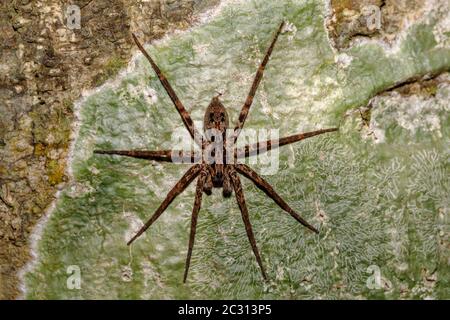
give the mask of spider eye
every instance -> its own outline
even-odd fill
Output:
[[[220,113],[221,121],[225,121],[225,115],[222,111],[222,113]]]
[[[214,115],[215,114],[211,113],[209,115],[209,121],[212,122],[214,121]]]

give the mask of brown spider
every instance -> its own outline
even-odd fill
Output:
[[[240,113],[237,124],[231,136],[228,141],[225,133],[229,125],[228,115],[218,96],[214,97],[206,110],[204,118],[204,128],[206,139],[197,131],[189,114],[175,93],[168,81],[159,68],[143,47],[133,33],[133,39],[140,50],[148,60],[181,117],[192,138],[202,149],[201,154],[193,151],[187,153],[170,150],[158,151],[124,150],[94,151],[94,153],[101,154],[117,155],[164,162],[181,162],[188,160],[195,163],[174,186],[153,215],[127,244],[129,245],[152,225],[160,216],[175,198],[189,186],[194,179],[198,177],[191,221],[191,228],[183,282],[186,282],[195,238],[197,221],[202,199],[203,192],[209,196],[212,192],[212,188],[222,188],[223,196],[229,198],[234,190],[242,216],[248,238],[264,279],[268,279],[261,260],[252,229],[241,183],[238,173],[249,179],[278,205],[300,223],[317,234],[319,231],[301,217],[279,196],[267,182],[248,166],[237,162],[237,159],[245,158],[311,137],[329,132],[337,131],[337,128],[326,129],[284,137],[275,143],[269,140],[264,143],[258,143],[234,150],[237,138],[244,125],[255,94],[262,78],[264,69],[268,61],[278,37],[284,25],[283,21],[277,31],[265,56],[258,69],[249,93]],[[221,138],[223,148],[216,149],[211,152],[212,158],[205,156],[205,151],[212,145],[217,142],[217,138]],[[231,146],[234,151],[231,159],[225,155]],[[215,135],[208,134],[211,130],[216,131]]]

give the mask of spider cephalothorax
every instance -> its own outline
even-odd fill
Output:
[[[248,238],[264,279],[267,278],[256,243],[251,225],[239,174],[249,179],[278,205],[300,223],[317,234],[319,231],[298,215],[274,190],[267,181],[246,165],[238,162],[237,160],[266,152],[270,150],[314,136],[329,132],[337,131],[337,128],[326,129],[293,135],[279,139],[275,145],[271,140],[235,149],[237,139],[243,127],[257,89],[277,39],[283,28],[284,23],[281,23],[262,62],[257,71],[251,89],[241,110],[235,129],[228,136],[229,120],[227,112],[218,96],[214,97],[206,110],[204,118],[204,135],[200,134],[196,128],[190,116],[166,78],[153,60],[140,43],[133,33],[133,39],[152,67],[180,115],[192,138],[202,150],[200,153],[193,151],[187,154],[171,150],[154,151],[132,150],[96,150],[94,153],[126,156],[149,160],[167,162],[181,162],[190,161],[194,164],[175,185],[153,215],[129,241],[128,246],[154,223],[176,197],[182,192],[197,178],[196,192],[191,221],[191,228],[184,277],[184,283],[187,278],[196,231],[197,221],[203,193],[210,195],[213,188],[222,188],[223,197],[230,197],[234,191],[242,216]],[[231,158],[229,154],[229,150],[233,150]]]
[[[227,112],[220,100],[218,95],[212,99],[205,112],[203,126],[205,137],[209,146],[209,155],[203,157],[206,164],[208,164],[208,176],[204,188],[205,193],[209,195],[211,194],[211,186],[218,188],[223,188],[222,192],[224,197],[230,197],[232,193],[232,188],[230,182],[229,175],[225,172],[227,160],[226,161],[224,150],[226,143],[226,131],[229,126],[229,121]],[[221,148],[216,146],[223,146]]]
[[[229,120],[228,115],[226,109],[221,102],[218,95],[212,99],[205,112],[203,127],[205,134],[207,140],[211,141],[211,138],[214,138],[214,135],[211,135],[211,131],[215,130],[221,133],[225,133],[226,129],[228,129],[229,125]]]

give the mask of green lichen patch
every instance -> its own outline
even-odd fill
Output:
[[[125,67],[127,63],[127,61],[117,56],[113,56],[104,63],[103,67],[101,67],[99,73],[94,77],[93,82],[93,86],[99,86],[105,82],[107,80],[117,75],[119,71]]]

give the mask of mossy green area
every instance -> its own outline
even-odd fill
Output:
[[[79,134],[75,142],[71,169],[75,180],[61,194],[39,241],[37,263],[26,275],[27,299],[174,299],[178,298],[307,299],[317,298],[384,299],[449,299],[448,230],[449,191],[448,142],[450,124],[448,116],[449,86],[439,85],[433,96],[402,99],[377,98],[369,118],[372,132],[369,136],[358,112],[349,112],[364,105],[377,93],[414,76],[450,69],[450,49],[435,41],[434,26],[439,20],[438,12],[428,12],[431,18],[410,27],[392,49],[371,41],[338,53],[330,45],[324,23],[326,8],[323,1],[255,1],[231,1],[209,22],[149,46],[148,50],[165,74],[200,128],[206,106],[218,90],[234,124],[251,84],[252,78],[279,23],[284,19],[289,25],[278,41],[246,122],[246,128],[279,130],[281,136],[339,125],[339,133],[320,136],[280,149],[278,171],[265,177],[279,194],[302,216],[320,229],[320,235],[313,234],[299,224],[243,177],[243,183],[254,231],[270,281],[263,281],[248,241],[235,198],[223,199],[220,191],[204,198],[199,217],[197,235],[188,282],[182,283],[194,194],[193,184],[177,198],[155,224],[129,248],[126,243],[143,221],[147,220],[189,166],[92,154],[94,149],[137,149],[160,150],[172,148],[172,133],[183,129],[181,119],[148,63],[142,56],[130,64],[129,70],[79,102]],[[79,266],[81,280],[79,290],[69,285],[74,278],[69,266]],[[250,165],[259,172],[263,164]]]
[[[94,78],[93,83],[94,86],[98,86],[102,84],[110,78],[116,76],[122,68],[123,69],[126,65],[126,61],[123,59],[119,57],[115,56],[113,56],[105,62],[104,67],[103,65],[103,70]]]

